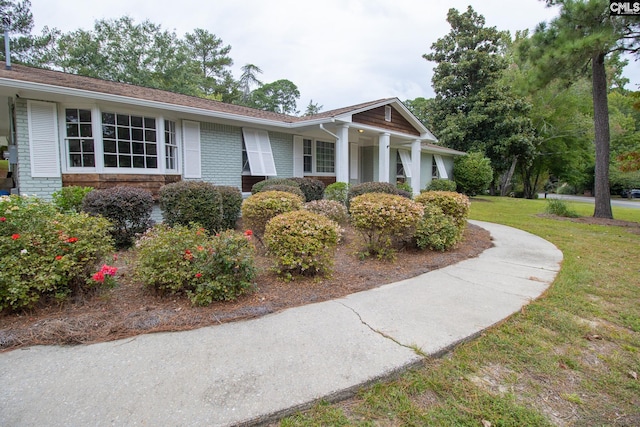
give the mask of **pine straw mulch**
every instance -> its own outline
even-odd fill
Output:
[[[71,345],[95,343],[125,338],[147,333],[188,330],[217,324],[254,318],[292,307],[333,299],[401,280],[444,267],[478,255],[492,245],[489,233],[480,227],[469,225],[464,233],[464,240],[448,252],[417,251],[411,248],[400,251],[395,262],[373,259],[362,260],[357,256],[358,238],[348,227],[337,250],[333,272],[330,277],[314,278],[300,278],[287,283],[270,271],[271,261],[265,256],[264,249],[256,242],[257,251],[256,262],[260,272],[257,278],[255,291],[230,302],[215,302],[207,307],[193,307],[185,296],[159,297],[132,280],[132,253],[121,252],[115,265],[119,267],[117,278],[119,285],[115,288],[60,304],[43,304],[23,313],[0,313],[0,352],[33,345]]]

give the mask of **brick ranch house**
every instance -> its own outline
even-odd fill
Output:
[[[156,195],[162,185],[180,180],[200,180],[237,187],[248,193],[253,184],[268,177],[313,177],[329,184],[335,182],[408,182],[416,194],[434,179],[452,178],[454,157],[464,153],[438,146],[432,133],[396,98],[383,99],[303,117],[290,116],[163,91],[48,70],[14,65],[9,69],[0,69],[0,145],[7,145],[12,178],[8,190],[13,193],[34,194],[46,199],[63,186],[79,185],[103,188],[118,185],[136,186],[148,189]]]

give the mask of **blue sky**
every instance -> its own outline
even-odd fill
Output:
[[[37,33],[44,26],[55,27],[65,32],[80,28],[91,29],[96,19],[130,16],[138,22],[147,19],[181,36],[199,27],[214,33],[231,49],[230,55],[234,61],[233,74],[238,79],[241,66],[251,63],[262,68],[261,80],[266,83],[281,79],[291,80],[302,92],[297,108],[303,111],[310,100],[323,106],[323,111],[382,98],[397,97],[401,100],[433,96],[431,85],[433,64],[422,58],[436,40],[449,32],[446,16],[449,7],[464,11],[469,4],[486,18],[487,25],[510,31],[533,29],[539,22],[551,20],[557,12],[538,0],[478,0],[472,1],[444,0],[325,0],[321,1],[293,0],[179,0],[112,0],[105,2],[66,0],[32,0],[32,7]],[[628,88],[638,90],[640,82],[640,64],[632,62],[624,72],[633,82]]]

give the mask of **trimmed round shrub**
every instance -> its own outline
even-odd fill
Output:
[[[413,192],[413,190],[411,186],[408,182],[398,182],[396,185],[397,188],[410,194],[414,193]]]
[[[268,191],[257,193],[245,199],[242,205],[242,215],[244,227],[253,231],[259,239],[263,236],[267,222],[274,217],[280,214],[301,209],[304,198],[291,193],[279,191]]]
[[[166,224],[159,224],[147,231],[136,243],[135,279],[161,294],[186,294],[194,305],[207,305],[216,300],[232,300],[254,288],[253,282],[256,272],[254,257],[254,248],[250,241],[251,236],[228,230],[212,236],[204,228],[193,225],[189,226],[177,225],[171,227]]]
[[[290,178],[290,179],[296,182],[301,190],[304,194],[306,202],[323,199],[324,195],[325,188],[325,184],[321,181],[317,179],[312,178],[300,177]]]
[[[347,207],[349,207],[351,199],[360,195],[371,193],[381,193],[401,196],[410,199],[412,198],[412,193],[405,191],[390,183],[376,182],[367,182],[356,185],[350,187],[347,197]]]
[[[271,219],[267,224],[264,239],[265,244],[270,254],[275,257],[276,263],[275,269],[281,275],[288,279],[292,279],[294,275],[312,276],[329,272],[333,264],[333,259],[340,235],[340,229],[338,224],[322,215],[304,210],[299,210],[281,214]]]
[[[53,298],[59,301],[71,295],[79,295],[104,286],[103,282],[91,280],[92,274],[96,272],[103,259],[114,250],[110,233],[111,225],[107,219],[74,212],[62,213],[52,204],[33,197],[12,195],[0,197],[0,290],[0,310],[16,310],[33,306],[42,299]]]
[[[462,194],[456,192],[442,191],[427,191],[416,196],[415,201],[425,206],[438,206],[444,214],[450,216],[458,228],[463,229],[466,225],[466,221],[468,217],[470,206],[469,198]]]
[[[118,186],[111,188],[92,191],[86,194],[82,204],[82,210],[91,215],[101,215],[111,221],[113,227],[111,233],[115,244],[118,249],[126,248],[132,245],[136,235],[144,233],[152,224],[151,215],[153,204],[152,194],[147,190],[139,188],[124,186]]]
[[[423,208],[421,204],[402,196],[382,193],[368,193],[356,197],[351,200],[350,206],[351,224],[361,233],[365,241],[365,249],[362,255],[376,255],[382,258],[394,258],[394,244],[413,236],[416,225],[423,215]]]
[[[346,205],[349,188],[349,184],[344,182],[336,182],[329,185],[325,188],[324,195],[325,199],[335,201]]]
[[[343,204],[336,201],[323,199],[324,200],[316,200],[309,202],[304,205],[304,209],[324,216],[334,221],[339,224],[346,224],[349,220],[349,216],[346,208]]]
[[[270,178],[265,180],[258,182],[252,186],[251,193],[255,194],[262,191],[263,187],[270,185],[285,185],[290,186],[299,187],[298,183],[290,178]]]
[[[181,181],[161,187],[159,200],[164,222],[170,225],[188,225],[192,223],[198,224],[212,233],[223,230],[224,226],[223,200],[221,195],[214,184],[201,181]]]
[[[430,182],[431,183],[427,186],[426,191],[448,191],[455,192],[457,188],[456,182],[451,180],[445,179],[435,179]]]
[[[301,189],[297,186],[285,185],[281,185],[278,184],[274,185],[267,185],[263,187],[260,192],[269,191],[279,191],[291,193],[296,195],[302,198],[302,200],[305,200],[305,196]]]
[[[423,217],[419,222],[416,228],[415,235],[416,245],[421,249],[428,249],[436,251],[444,251],[449,249],[460,241],[461,235],[458,227],[452,217],[444,214],[441,208],[435,205],[426,205],[424,209],[424,213]]]
[[[68,186],[60,189],[52,194],[52,201],[59,211],[64,212],[80,212],[82,209],[82,204],[84,197],[94,188],[90,187],[72,186]]]
[[[488,189],[493,179],[493,169],[491,165],[491,161],[479,152],[474,152],[463,156],[455,158],[454,163],[455,178],[459,191],[470,196],[482,193]]]
[[[230,186],[215,186],[215,188],[221,196],[223,216],[222,221],[222,229],[235,229],[238,220],[240,216],[243,197],[239,188]]]

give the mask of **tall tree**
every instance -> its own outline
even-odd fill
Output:
[[[607,93],[608,87],[605,65],[610,54],[624,51],[638,56],[640,49],[640,20],[635,16],[611,16],[608,0],[545,0],[548,6],[560,5],[560,15],[548,24],[543,23],[539,25],[532,39],[533,47],[528,51],[537,66],[542,79],[548,81],[561,76],[572,82],[578,75],[589,75],[592,83],[592,98],[594,114],[595,146],[595,202],[594,217],[613,218],[610,200],[609,175],[610,151],[610,135]],[[590,68],[585,67],[590,64]]]
[[[493,27],[485,27],[485,19],[469,6],[463,14],[453,8],[448,11],[447,20],[451,26],[449,34],[439,39],[431,46],[432,52],[422,56],[427,60],[436,62],[432,82],[436,96],[432,102],[428,103],[430,124],[443,145],[463,151],[481,151],[489,157],[495,171],[503,176],[501,190],[504,195],[509,187],[510,179],[514,172],[517,161],[528,161],[533,153],[533,133],[527,114],[529,106],[525,100],[515,95],[509,86],[500,79],[509,62],[504,54],[510,37],[508,33],[500,31]]]
[[[233,61],[229,55],[231,49],[231,45],[224,46],[222,40],[215,35],[204,29],[196,29],[191,33],[187,33],[184,38],[184,42],[188,51],[189,57],[198,63],[201,73],[201,77],[200,90],[204,96],[208,96],[217,94],[221,96],[223,101],[230,103],[231,99],[225,99],[225,95],[234,90],[229,90],[229,84],[233,81],[229,67],[233,66]]]
[[[242,74],[239,80],[239,86],[242,93],[241,103],[245,105],[249,102],[251,93],[251,87],[255,85],[256,86],[261,86],[262,83],[257,77],[258,74],[262,74],[262,70],[257,66],[253,64],[246,64],[241,68]]]
[[[297,101],[300,97],[300,92],[295,84],[288,80],[283,79],[270,83],[266,84],[254,90],[251,95],[250,105],[255,108],[278,113],[294,115],[298,113],[297,108]]]
[[[199,87],[202,80],[198,63],[191,59],[188,51],[173,32],[162,30],[160,26],[147,21],[137,24],[128,16],[115,20],[97,20],[92,31],[80,30],[62,35],[57,43],[57,54],[51,65],[65,71],[120,82],[161,89],[193,95],[200,95]]]
[[[44,27],[41,35],[31,35],[34,23],[31,8],[31,2],[28,0],[19,1],[7,0],[0,0],[0,21],[3,31],[0,35],[0,46],[4,47],[0,51],[0,56],[1,60],[5,60],[4,42],[4,30],[8,30],[10,35],[10,40],[11,60],[29,65],[40,66],[48,61],[51,49],[60,33],[58,30]]]

